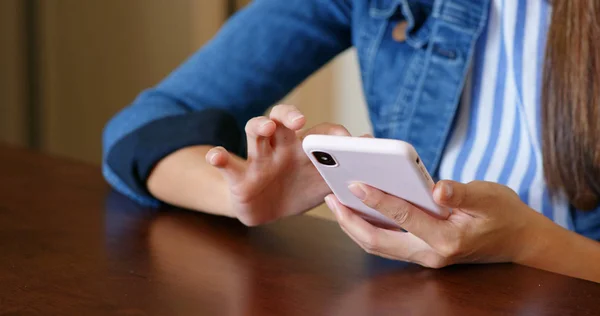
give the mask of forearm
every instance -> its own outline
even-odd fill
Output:
[[[153,196],[167,203],[185,208],[219,215],[232,216],[229,191],[224,178],[217,169],[208,164],[205,160],[206,153],[210,150],[211,146],[192,146],[175,151],[160,161],[152,171],[147,181],[147,188]]]
[[[539,226],[535,229],[531,229],[531,236],[527,239],[532,241],[522,245],[527,248],[516,261],[516,262],[524,265],[557,273],[600,283],[600,243],[582,236],[574,232],[565,229],[559,226],[548,219],[544,218],[539,220]]]

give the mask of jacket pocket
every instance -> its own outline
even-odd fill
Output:
[[[432,7],[419,1],[397,0],[372,0],[369,7],[368,18],[359,30],[357,49],[363,77],[363,85],[372,121],[375,129],[382,128],[377,135],[390,136],[391,129],[398,129],[398,122],[408,110],[406,107],[407,103],[400,99],[400,92],[407,82],[417,80],[407,73],[407,66],[413,63],[416,55],[424,55],[434,19],[431,15]],[[400,23],[405,23],[406,33],[404,39],[399,41],[393,38],[393,30]]]

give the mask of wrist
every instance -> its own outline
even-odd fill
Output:
[[[569,276],[593,281],[600,282],[600,268],[589,262],[596,262],[600,261],[600,245],[597,241],[589,239],[566,229],[558,225],[539,214],[537,214],[541,217],[528,233],[521,243],[523,245],[522,250],[519,255],[513,262],[523,265]]]
[[[531,219],[526,224],[523,232],[516,242],[518,243],[518,250],[513,260],[514,263],[530,266],[538,266],[544,260],[551,249],[556,246],[555,240],[561,236],[565,231],[563,228],[556,224],[546,217],[532,210]]]
[[[147,183],[148,190],[158,199],[172,205],[188,209],[220,215],[232,216],[231,198],[229,192],[229,187],[225,179],[217,169],[205,162],[205,156],[211,146],[193,146],[181,149],[169,155],[158,162],[151,174]]]
[[[220,215],[233,218],[237,218],[236,213],[234,210],[229,186],[225,178],[216,175],[208,185],[204,179],[202,181],[203,174],[198,174],[199,184],[201,180],[202,184],[198,188],[200,192],[194,196],[194,205],[193,209],[196,211]]]

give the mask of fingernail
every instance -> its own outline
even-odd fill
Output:
[[[288,114],[288,118],[289,118],[291,122],[295,122],[295,121],[300,119],[304,117],[299,111],[293,111]]]
[[[334,203],[333,202],[331,196],[330,197],[329,195],[325,197],[325,202],[329,209],[337,215],[337,210]]]
[[[363,187],[363,185],[358,183],[353,183],[349,185],[348,188],[355,196],[361,200],[364,200],[366,197],[366,192]]]
[[[452,197],[453,193],[453,189],[451,185],[447,183],[444,183],[443,186],[445,197],[446,199],[450,199]]]
[[[261,126],[259,127],[264,128],[273,123],[273,121],[269,120],[268,120],[262,124],[261,125]]]
[[[219,153],[212,153],[209,157],[209,161],[211,164],[215,164],[215,161],[214,160],[218,154]]]

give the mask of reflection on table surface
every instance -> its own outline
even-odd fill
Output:
[[[336,223],[302,216],[286,219],[273,224],[249,229],[234,220],[165,207],[158,210],[141,207],[124,197],[111,191],[101,176],[97,167],[0,145],[0,259],[0,313],[18,315],[336,315],[406,314],[417,315],[515,315],[595,315],[599,310],[600,285],[510,264],[456,266],[435,271],[367,255],[341,232]]]
[[[295,218],[258,228],[247,228],[233,220],[178,210],[152,211],[141,209],[124,212],[121,206],[107,209],[107,236],[109,251],[117,256],[136,249],[127,242],[146,248],[148,264],[148,272],[152,277],[157,295],[170,311],[181,313],[192,310],[225,315],[270,314],[312,314],[319,310],[325,315],[358,315],[394,312],[413,315],[471,314],[506,313],[542,314],[547,307],[545,297],[566,294],[569,287],[561,277],[539,279],[539,275],[529,275],[530,269],[508,265],[480,266],[461,266],[440,270],[423,269],[414,265],[387,260],[365,254],[341,233],[335,223],[309,218]],[[141,228],[134,229],[129,225],[137,225]],[[119,238],[109,238],[113,233]],[[117,204],[123,201],[117,196]]]

